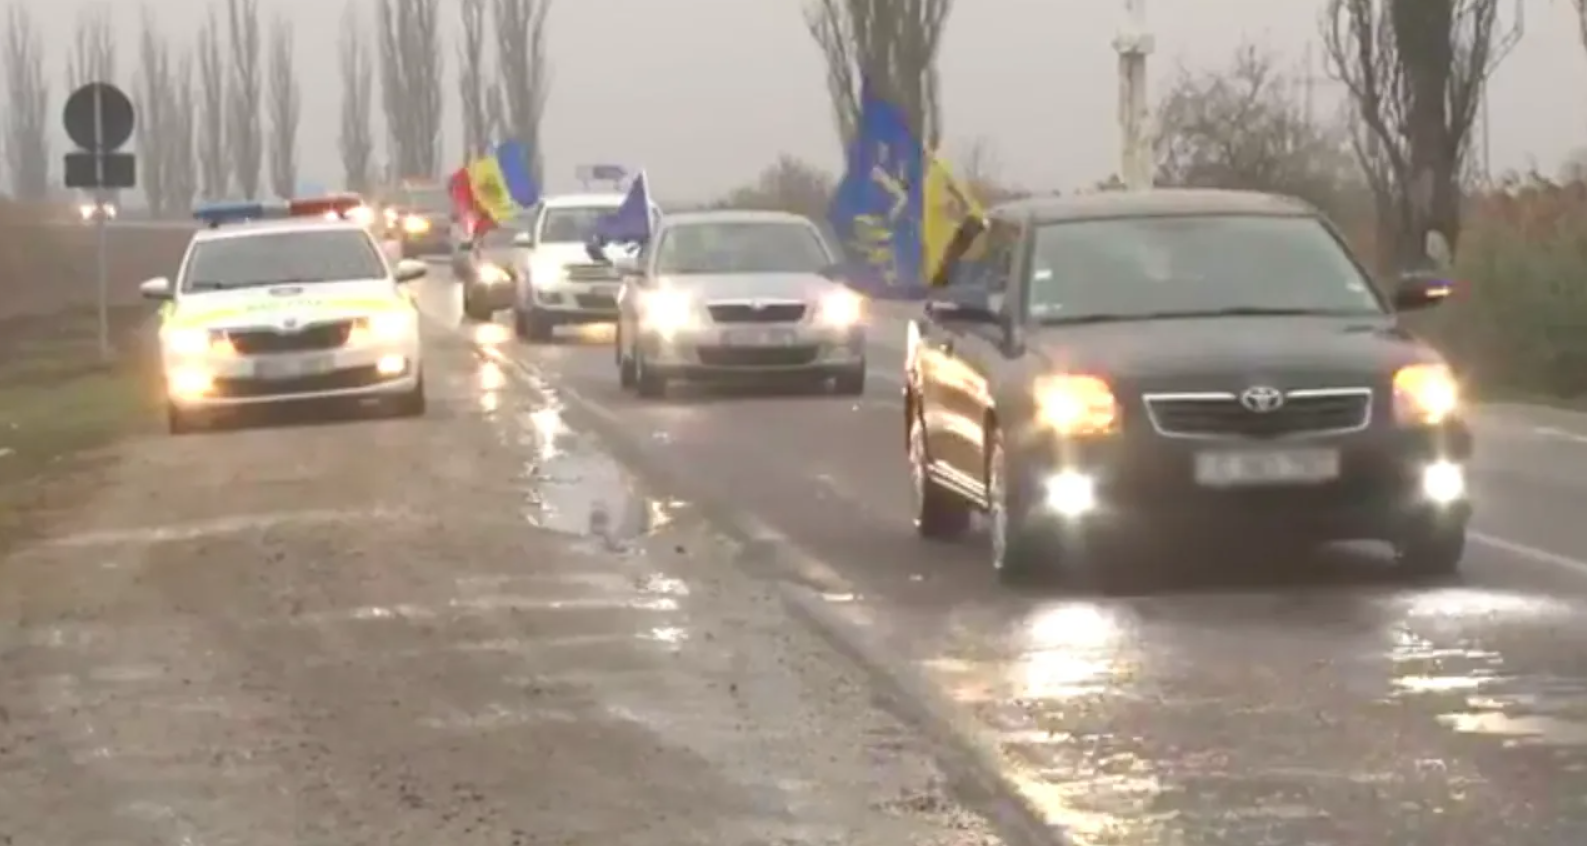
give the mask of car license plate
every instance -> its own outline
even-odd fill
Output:
[[[254,369],[255,378],[273,380],[290,379],[320,374],[333,370],[334,358],[329,356],[294,356],[277,359],[267,359],[256,362]]]
[[[1307,484],[1323,483],[1336,479],[1340,473],[1340,456],[1337,450],[1325,449],[1299,450],[1252,450],[1201,453],[1195,457],[1195,480],[1202,486],[1225,488],[1247,486]]]
[[[728,330],[723,333],[723,342],[726,346],[749,347],[777,347],[794,345],[797,337],[793,331],[784,329],[761,329],[759,330]]]

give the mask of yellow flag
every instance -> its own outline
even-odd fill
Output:
[[[927,281],[934,278],[955,233],[966,218],[984,215],[984,207],[968,188],[959,182],[939,155],[931,154],[926,161],[923,201],[922,249],[924,253],[922,265]]]
[[[509,192],[498,161],[494,156],[486,156],[468,163],[468,172],[470,184],[477,205],[497,223],[508,220],[517,213],[518,209]]]

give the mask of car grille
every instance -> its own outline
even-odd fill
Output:
[[[733,304],[708,304],[708,310],[713,321],[717,323],[775,323],[796,322],[802,320],[807,310],[806,303],[768,303],[759,305],[731,303]]]
[[[616,298],[610,295],[598,294],[576,294],[575,301],[580,308],[596,310],[615,310],[617,306]]]
[[[569,281],[580,282],[608,282],[617,280],[621,278],[616,269],[609,265],[593,264],[573,264],[565,267],[566,277]]]
[[[1146,408],[1154,426],[1163,435],[1182,437],[1224,437],[1269,438],[1343,432],[1364,428],[1370,421],[1372,395],[1369,388],[1337,389],[1290,392],[1280,408],[1266,412],[1255,412],[1244,407],[1236,395],[1158,395],[1145,397]]]
[[[283,380],[266,380],[242,378],[223,378],[215,380],[214,395],[223,398],[240,398],[293,395],[352,389],[378,384],[389,379],[380,375],[374,366],[368,366],[339,370],[328,373]]]
[[[227,337],[239,353],[246,355],[327,350],[341,347],[347,342],[353,326],[352,320],[310,325],[295,331],[281,331],[272,329],[240,330],[227,333]]]
[[[820,354],[819,346],[753,348],[709,346],[697,347],[697,354],[702,364],[715,367],[797,367],[812,364]]]

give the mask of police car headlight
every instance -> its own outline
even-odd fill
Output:
[[[360,330],[364,340],[379,341],[388,341],[401,340],[411,335],[414,329],[414,316],[409,313],[393,311],[374,314],[363,319],[354,328]]]
[[[838,291],[826,296],[819,304],[818,317],[821,323],[829,326],[845,328],[855,325],[863,319],[864,311],[863,301],[859,295],[848,291]]]
[[[166,351],[174,355],[188,357],[202,356],[208,354],[214,342],[214,337],[209,330],[196,328],[170,330],[163,334],[163,344]]]

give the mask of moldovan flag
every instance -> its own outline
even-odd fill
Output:
[[[498,159],[493,154],[471,161],[467,166],[468,177],[475,205],[494,223],[499,224],[512,218],[519,209],[509,190]]]
[[[470,239],[494,227],[495,223],[485,211],[480,208],[473,190],[469,169],[465,166],[454,172],[449,179],[448,187],[456,217],[463,223],[465,231]]]

